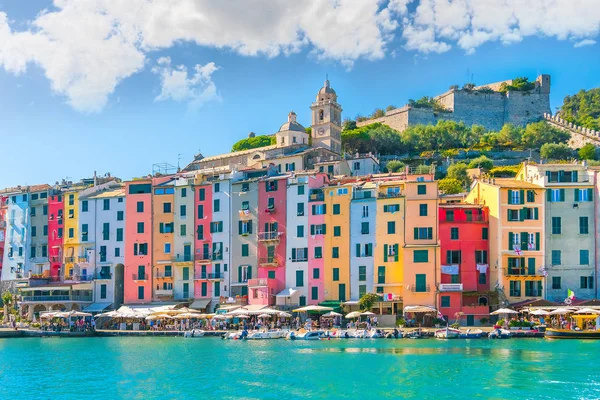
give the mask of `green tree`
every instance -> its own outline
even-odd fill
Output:
[[[388,172],[398,172],[404,170],[405,166],[406,165],[402,162],[397,160],[394,160],[390,161],[386,164],[386,168]]]
[[[473,159],[472,159],[468,165],[469,168],[477,168],[479,167],[485,170],[491,170],[494,166],[493,162],[491,159],[484,155],[481,156]]]
[[[600,130],[600,87],[588,90],[582,90],[572,96],[566,96],[560,109],[559,113],[560,117],[575,124],[596,130]]]
[[[578,152],[579,158],[582,160],[595,160],[596,158],[596,148],[594,145],[587,143],[589,144],[584,145]]]
[[[3,315],[4,321],[8,320],[9,311],[9,307],[12,303],[13,298],[11,293],[7,291],[6,291],[2,294],[1,299],[2,299],[4,316]]]
[[[566,160],[573,157],[573,150],[563,143],[546,143],[541,146],[540,152],[540,156],[545,159],[554,160]]]
[[[380,301],[380,296],[374,293],[366,293],[359,299],[359,303],[358,304],[362,312],[363,311],[370,311],[375,303]]]
[[[498,144],[505,147],[519,147],[521,144],[524,131],[523,128],[515,126],[511,124],[505,124],[502,128],[498,133]]]
[[[463,187],[462,182],[454,178],[445,178],[438,181],[438,188],[442,193],[447,194],[457,194],[463,192]]]
[[[343,122],[343,130],[353,130],[357,128],[357,126],[356,121],[348,119],[345,119]]]
[[[379,108],[375,109],[372,115],[372,118],[379,118],[385,116],[385,111],[382,109]]]
[[[468,165],[465,163],[456,163],[449,166],[447,173],[447,178],[455,179],[459,181],[463,187],[467,187],[470,185],[471,181],[467,173]]]
[[[246,150],[268,146],[274,144],[276,140],[274,136],[260,135],[259,136],[251,137],[244,139],[240,140],[233,145],[231,151],[233,152]]]
[[[391,111],[397,108],[395,107],[397,106],[392,105],[388,105],[386,108],[386,111]]]
[[[536,123],[528,124],[522,136],[522,143],[525,147],[525,148],[540,149],[543,144],[554,143],[565,143],[571,138],[569,133],[553,127],[549,125],[544,121],[541,121]]]

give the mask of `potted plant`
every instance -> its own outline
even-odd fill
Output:
[[[485,325],[489,322],[488,318],[484,317],[480,318],[480,323],[481,325]]]
[[[404,328],[406,324],[406,322],[404,318],[402,317],[398,317],[396,321],[396,325],[400,328]]]

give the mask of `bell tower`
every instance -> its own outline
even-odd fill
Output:
[[[323,87],[319,90],[315,102],[311,104],[312,118],[312,146],[326,148],[336,153],[341,154],[341,116],[342,108],[337,102],[337,95],[334,89],[331,88],[329,80],[325,80]]]

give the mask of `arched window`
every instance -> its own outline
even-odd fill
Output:
[[[325,111],[321,110],[319,112],[319,119],[321,122],[324,118],[324,112]]]
[[[261,158],[260,154],[255,154],[252,158],[252,159],[257,160]]]
[[[487,306],[488,304],[488,299],[485,297],[479,297],[478,301],[478,305],[481,306]]]
[[[283,136],[281,139],[281,143],[282,145],[285,144],[285,139]]]

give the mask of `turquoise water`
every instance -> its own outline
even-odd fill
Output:
[[[0,399],[102,399],[125,398],[143,399],[194,398],[253,399],[322,398],[349,399],[446,398],[539,399],[587,399],[600,398],[600,341],[550,341],[542,339],[482,340],[340,340],[308,342],[279,340],[273,341],[224,341],[212,338],[191,339],[134,337],[130,338],[86,338],[0,339]]]

